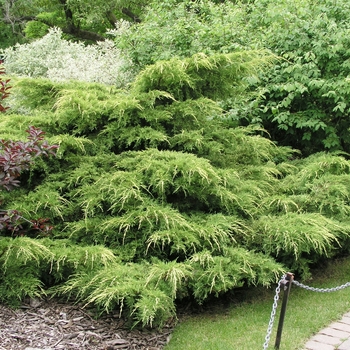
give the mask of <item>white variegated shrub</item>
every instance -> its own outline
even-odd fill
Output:
[[[122,57],[119,50],[112,41],[108,40],[89,45],[65,40],[60,29],[54,28],[49,31],[49,33],[42,38],[26,44],[18,44],[3,51],[7,73],[13,75],[48,78],[54,81],[76,80],[88,82],[96,82],[121,87],[126,85],[131,80],[132,75],[126,71],[127,61]]]

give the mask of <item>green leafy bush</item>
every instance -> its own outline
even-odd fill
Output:
[[[248,46],[249,37],[244,37],[240,31],[245,20],[245,12],[243,7],[227,2],[220,4],[215,4],[211,1],[198,1],[194,2],[186,1],[171,0],[160,2],[156,1],[150,2],[144,14],[141,22],[131,26],[126,22],[117,22],[117,29],[109,32],[114,35],[117,46],[132,60],[134,69],[141,69],[160,60],[168,60],[175,57],[186,58],[200,52],[210,55],[216,53],[225,53],[234,52]]]
[[[277,140],[281,145],[289,145],[300,149],[307,155],[322,150],[342,150],[349,152],[350,141],[348,135],[349,123],[349,80],[349,28],[350,9],[347,1],[334,2],[328,1],[320,3],[306,0],[304,1],[255,1],[251,11],[247,17],[248,31],[265,47],[269,48],[280,57],[280,61],[262,77],[261,82],[257,84],[261,89],[259,98],[252,103],[255,108],[246,109],[252,114],[243,116],[250,121],[261,122],[270,133],[273,139]]]

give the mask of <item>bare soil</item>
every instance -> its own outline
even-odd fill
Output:
[[[161,350],[170,339],[173,325],[169,324],[162,329],[152,330],[130,330],[126,325],[124,320],[117,315],[105,315],[97,319],[87,310],[80,305],[68,304],[53,300],[43,301],[34,299],[18,309],[13,309],[0,304],[0,350],[52,350],[56,349],[73,350],[81,349],[98,350],[113,350],[117,349],[128,350]]]

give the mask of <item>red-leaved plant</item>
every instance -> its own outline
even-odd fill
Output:
[[[50,145],[44,138],[45,133],[41,130],[33,126],[30,126],[26,131],[28,134],[27,141],[0,140],[0,190],[5,189],[9,191],[20,185],[19,177],[22,172],[29,169],[35,158],[42,156],[56,155],[55,151],[59,145]],[[48,219],[27,220],[16,210],[0,210],[0,231],[9,231],[13,234],[18,235],[23,235],[23,229],[22,222],[30,223],[31,230],[38,230],[42,233],[47,234],[53,227],[47,224]],[[0,66],[0,112],[4,112],[9,108],[2,105],[2,100],[9,96],[9,79],[3,80],[1,74],[5,73],[4,68]]]
[[[19,186],[19,182],[18,178],[22,171],[29,169],[34,159],[40,156],[56,155],[54,151],[59,146],[55,145],[49,145],[47,141],[43,139],[45,133],[41,130],[31,125],[26,131],[28,134],[28,141],[24,142],[22,141],[0,140],[0,189],[3,188],[10,190],[14,187]]]

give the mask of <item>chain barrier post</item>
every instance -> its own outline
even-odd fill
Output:
[[[284,281],[280,282],[284,284],[284,292],[279,321],[276,338],[275,345],[275,350],[279,350],[280,346],[283,327],[286,310],[288,299],[290,292],[294,276],[292,273],[288,272]]]
[[[285,279],[285,275],[284,274],[278,283],[275,292],[274,300],[271,312],[269,324],[267,329],[267,333],[265,338],[265,342],[263,346],[263,350],[267,350],[271,335],[277,308],[278,304],[279,297],[281,285],[282,284],[281,282]]]
[[[275,349],[279,349],[281,338],[284,319],[288,298],[292,283],[299,287],[310,291],[317,292],[326,293],[338,291],[346,288],[350,287],[350,281],[342,285],[331,288],[317,288],[306,285],[294,280],[294,274],[290,273],[285,274],[287,275],[282,276],[276,288],[276,292],[274,298],[271,314],[264,345],[262,349],[267,350],[270,339],[274,322],[281,286],[284,286],[284,295],[278,328],[275,345]]]

